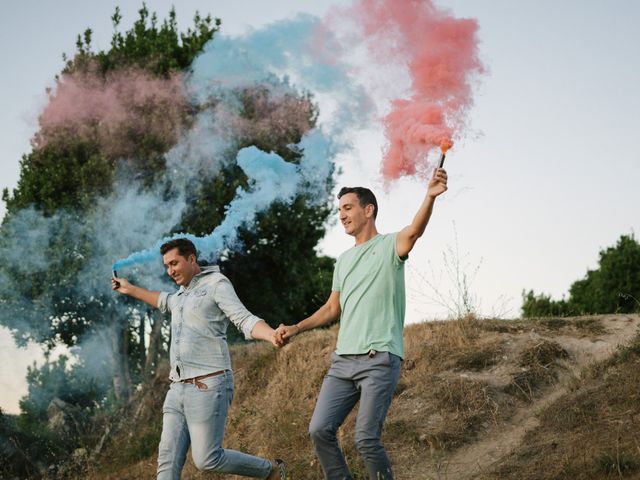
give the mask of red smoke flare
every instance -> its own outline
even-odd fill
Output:
[[[426,172],[428,152],[443,145],[443,152],[452,146],[452,138],[462,132],[466,125],[466,113],[472,104],[471,79],[483,70],[477,55],[477,22],[472,19],[459,19],[435,7],[431,0],[358,0],[348,12],[361,27],[369,53],[382,68],[386,65],[397,64],[398,57],[403,60],[411,78],[411,94],[408,98],[392,100],[392,110],[384,117],[384,130],[388,141],[381,168],[385,180],[392,180],[403,176]]]

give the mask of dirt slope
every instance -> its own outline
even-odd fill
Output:
[[[640,392],[640,341],[636,337],[640,315],[609,315],[593,317],[517,321],[465,319],[408,326],[405,336],[407,354],[400,383],[386,423],[383,440],[391,456],[397,479],[564,478],[634,478],[640,465],[640,437],[637,450],[633,446],[640,428],[621,428],[622,419],[640,419],[640,405],[634,392]],[[335,327],[329,330],[309,332],[278,352],[265,345],[252,345],[233,348],[232,354],[236,377],[236,394],[228,425],[225,446],[270,457],[281,456],[287,459],[291,479],[322,479],[306,433],[315,399],[333,349],[337,331]],[[141,391],[138,401],[118,414],[118,421],[106,421],[110,429],[103,448],[79,478],[110,479],[154,479],[156,446],[160,428],[161,404],[166,382],[162,377]],[[349,416],[339,436],[355,479],[367,478],[353,442],[354,415]],[[182,479],[237,478],[198,473],[189,459]],[[608,396],[615,390],[617,403]]]
[[[469,479],[481,476],[500,462],[508,458],[520,448],[527,432],[535,430],[540,424],[539,414],[574,388],[583,371],[593,365],[608,359],[623,345],[633,338],[640,324],[640,317],[636,316],[610,316],[588,319],[587,333],[582,329],[566,331],[566,324],[561,332],[540,330],[534,326],[528,333],[524,330],[511,340],[518,348],[523,346],[527,341],[526,337],[536,342],[555,341],[568,353],[568,357],[559,363],[558,380],[552,384],[541,389],[536,398],[516,406],[510,417],[502,422],[496,422],[475,441],[450,453],[440,454],[426,462],[416,462],[411,470],[407,472],[407,478]],[[485,372],[482,377],[495,383],[504,373],[505,365]],[[522,475],[515,478],[527,478]]]

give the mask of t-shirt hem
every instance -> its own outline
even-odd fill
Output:
[[[346,351],[339,351],[337,348],[335,351],[336,354],[341,356],[346,355],[361,355],[368,354],[371,350],[375,350],[377,352],[386,352],[391,353],[403,359],[404,359],[404,352],[398,352],[388,348],[375,348],[371,347],[364,350]]]

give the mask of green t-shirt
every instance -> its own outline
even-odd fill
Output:
[[[397,233],[378,235],[363,244],[355,246],[340,255],[335,266],[333,278],[332,291],[340,292],[341,317],[336,352],[341,355],[366,353],[372,349],[378,351],[387,351],[404,358],[403,333],[405,310],[404,258],[398,256],[396,248]]]

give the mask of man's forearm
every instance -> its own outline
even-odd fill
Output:
[[[328,301],[312,315],[295,325],[286,326],[282,323],[275,332],[275,342],[277,346],[283,346],[294,336],[304,331],[313,329],[330,323],[340,318],[341,313],[340,298],[340,291],[332,291]]]
[[[416,239],[422,236],[425,230],[433,211],[433,209],[435,202],[435,198],[427,195],[421,205],[412,222],[408,227],[410,230],[409,234]]]
[[[428,193],[424,200],[414,218],[411,224],[407,226],[399,232],[396,241],[396,246],[397,254],[401,257],[406,257],[413,248],[418,239],[422,236],[428,223],[432,213],[435,201],[435,197],[431,196]]]
[[[324,305],[313,314],[295,325],[299,331],[294,333],[299,333],[329,324],[338,319],[340,315],[339,309],[337,310],[328,303]]]
[[[133,285],[131,285],[125,293],[130,296],[137,299],[142,301],[150,305],[155,308],[158,308],[158,303],[160,292],[156,291],[152,291]]]
[[[401,257],[405,257],[413,248],[418,238],[422,236],[430,219],[436,198],[447,190],[447,175],[445,169],[439,168],[434,170],[434,174],[429,183],[427,194],[419,209],[410,225],[401,230],[398,234],[396,241],[397,254]]]
[[[251,336],[253,339],[260,340],[271,341],[274,331],[265,321],[261,320],[256,323],[251,331]]]

